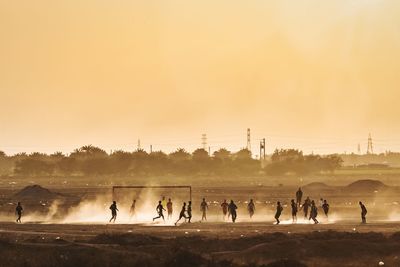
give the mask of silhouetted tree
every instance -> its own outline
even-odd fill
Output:
[[[232,156],[231,152],[228,150],[224,148],[222,148],[218,150],[213,153],[214,158],[222,160],[230,160]]]

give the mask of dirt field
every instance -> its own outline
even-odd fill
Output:
[[[315,225],[304,219],[301,210],[298,215],[298,224],[292,224],[289,202],[297,188],[296,186],[283,186],[193,187],[193,224],[183,223],[173,226],[182,201],[188,199],[188,192],[175,190],[163,191],[119,192],[117,199],[120,211],[115,224],[106,224],[110,216],[109,206],[111,201],[110,188],[98,187],[52,187],[50,191],[41,187],[23,188],[3,187],[0,192],[0,266],[146,266],[150,267],[157,266],[202,266],[206,267],[219,266],[311,266],[400,266],[400,221],[398,204],[400,192],[398,187],[368,181],[347,186],[328,186],[320,183],[303,186],[304,195],[316,200],[323,197],[329,201],[331,207],[329,220],[324,217],[321,208],[318,217],[322,224]],[[151,218],[155,216],[154,205],[161,195],[172,196],[175,204],[173,218],[164,223],[160,221],[153,223]],[[238,206],[238,223],[222,220],[220,203],[224,199],[234,199]],[[13,224],[15,203],[21,199],[24,207],[23,224]],[[139,218],[129,218],[128,212],[132,194],[139,199]],[[199,203],[204,196],[209,204],[208,222],[200,222]],[[360,209],[357,203],[361,200],[366,203],[368,210],[368,225],[360,225]],[[275,202],[279,200],[284,206],[281,225],[274,225]],[[254,198],[256,205],[256,215],[250,220],[246,210],[247,200]],[[120,196],[129,195],[128,200]]]
[[[0,255],[2,260],[0,266],[264,266],[303,266],[294,264],[302,262],[306,266],[379,266],[380,260],[387,266],[400,266],[400,242],[399,223],[385,223],[362,225],[351,223],[308,225],[274,225],[270,223],[198,223],[184,224],[177,227],[155,225],[127,225],[123,224],[89,225],[47,224],[22,224],[0,223]],[[294,260],[288,265],[272,265],[272,263],[284,259]]]

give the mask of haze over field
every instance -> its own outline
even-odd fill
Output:
[[[358,142],[365,151],[368,132],[373,135],[376,152],[400,149],[399,124],[400,107],[395,101],[400,98],[398,71],[400,67],[400,2],[396,0],[282,1],[124,1],[52,1],[48,0],[28,1],[12,1],[0,0],[0,126],[0,150],[10,153],[39,151],[50,152],[57,150],[68,152],[84,144],[93,144],[108,149],[135,149],[138,137],[146,150],[151,143],[157,149],[168,151],[180,146],[191,150],[200,146],[201,133],[207,133],[212,149],[222,147],[234,150],[245,146],[245,129],[252,128],[253,150],[257,151],[258,138],[266,137],[268,154],[276,147],[296,147],[306,152],[327,153],[349,151],[356,151]]]

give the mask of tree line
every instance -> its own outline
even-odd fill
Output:
[[[245,148],[236,152],[232,152],[224,148],[219,149],[210,156],[205,149],[197,149],[191,153],[182,148],[168,154],[161,151],[157,151],[149,153],[143,150],[129,152],[120,150],[109,153],[98,147],[87,145],[75,150],[68,155],[58,152],[49,155],[37,152],[29,154],[21,153],[12,156],[8,156],[0,150],[0,175],[42,176],[58,175],[63,176],[94,176],[98,175],[127,176],[166,175],[247,175],[280,175],[289,173],[300,174],[305,174],[319,172],[331,172],[340,167],[342,163],[341,158],[335,155],[322,156],[318,155],[303,155],[302,151],[291,149],[275,150],[271,157],[262,164],[259,160],[252,158],[251,152]]]

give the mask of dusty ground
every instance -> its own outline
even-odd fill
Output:
[[[87,187],[51,188],[52,191],[62,194],[65,200],[56,213],[44,220],[34,216],[29,217],[30,213],[45,214],[49,212],[52,199],[41,200],[36,197],[23,199],[25,211],[22,224],[14,224],[15,195],[21,188],[0,187],[0,266],[75,266],[154,266],[191,267],[202,266],[206,267],[219,266],[316,266],[400,266],[400,221],[398,204],[400,192],[398,186],[384,189],[364,188],[360,190],[340,186],[330,187],[320,186],[304,188],[304,195],[314,199],[327,198],[331,206],[331,217],[329,221],[324,218],[321,210],[319,215],[322,225],[305,224],[300,213],[299,224],[290,224],[290,208],[285,206],[282,217],[283,225],[273,225],[274,204],[279,199],[286,206],[294,195],[296,187],[283,186],[193,187],[193,198],[194,216],[192,224],[183,223],[176,227],[171,219],[165,224],[161,222],[152,223],[150,218],[154,215],[154,206],[150,206],[145,222],[127,224],[123,199],[118,202],[122,210],[115,224],[106,224],[109,214],[108,207],[110,203],[109,188]],[[104,202],[80,215],[91,216],[95,213],[101,213],[94,223],[54,223],[73,206],[79,207],[78,197],[85,201],[94,200],[98,194],[105,196]],[[221,217],[219,203],[224,198],[235,200],[239,207],[239,223],[224,222]],[[199,200],[206,196],[210,206],[209,222],[199,222]],[[178,198],[187,199],[187,192],[153,192],[156,198],[164,194],[173,196],[176,204],[174,220],[180,205]],[[368,206],[368,225],[360,225],[358,200],[363,200]],[[250,220],[246,212],[246,202],[250,197],[255,199],[257,208],[255,218]]]
[[[163,224],[137,225],[114,224],[94,225],[47,224],[28,224],[0,223],[0,230],[0,266],[262,266],[281,259],[290,259],[309,266],[377,266],[381,260],[387,266],[400,266],[400,236],[398,223],[376,223],[365,225],[350,222],[336,224],[304,225],[274,225],[270,223],[196,223],[179,225],[178,227],[161,225]],[[292,264],[279,266],[297,266]]]

